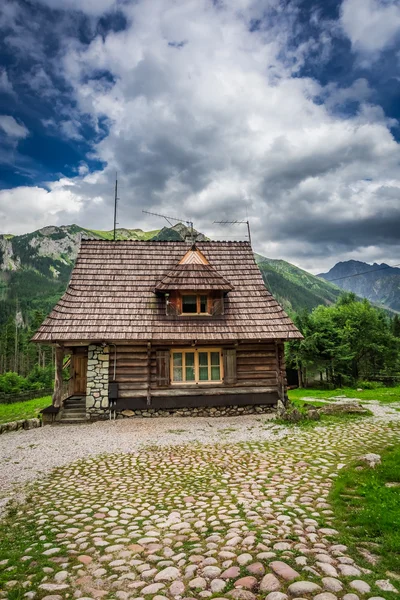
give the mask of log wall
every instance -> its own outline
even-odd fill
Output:
[[[116,347],[115,381],[117,381],[119,390],[119,398],[146,397],[150,381],[151,394],[158,395],[160,387],[157,383],[157,375],[156,354],[157,350],[166,350],[172,346],[153,346],[149,349],[147,345],[138,346],[134,345],[110,345],[109,375],[110,381],[114,381],[114,353]],[[249,392],[259,388],[268,389],[278,392],[278,382],[279,366],[277,362],[277,353],[276,346],[274,342],[265,344],[239,344],[236,348],[236,381],[229,384],[229,390],[236,389],[238,393],[247,388]],[[189,392],[196,389],[197,395],[202,387],[198,386],[179,384],[181,385],[163,388],[163,395],[181,394],[183,389]],[[227,385],[222,384],[212,388],[215,392],[222,394]],[[209,383],[202,388],[208,396],[211,392]],[[225,347],[214,343],[210,347]],[[208,347],[202,343],[201,347]]]

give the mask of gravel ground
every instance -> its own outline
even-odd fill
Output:
[[[247,415],[240,417],[212,418],[158,418],[128,419],[77,425],[48,426],[27,431],[21,430],[0,435],[0,508],[20,490],[22,484],[33,481],[56,467],[66,465],[71,462],[86,457],[119,452],[133,452],[144,446],[151,445],[164,446],[197,442],[202,443],[213,443],[227,441],[260,441],[275,440],[285,437],[288,430],[271,422],[273,415]]]
[[[144,446],[153,445],[160,446],[179,445],[187,443],[199,443],[273,441],[296,435],[296,429],[290,429],[273,424],[274,415],[265,414],[215,418],[184,418],[128,419],[76,425],[48,426],[27,431],[23,430],[0,435],[0,510],[12,498],[22,499],[21,491],[23,484],[33,481],[46,474],[55,467],[64,466],[73,461],[87,457],[120,452],[133,452]],[[365,404],[374,413],[376,420],[400,420],[400,414],[394,407],[371,401]]]

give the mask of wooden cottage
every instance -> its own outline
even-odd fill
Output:
[[[302,336],[285,312],[265,287],[261,274],[255,262],[251,246],[246,242],[199,242],[192,246],[186,242],[124,241],[113,242],[88,240],[82,243],[67,291],[33,337],[34,342],[56,345],[56,376],[53,406],[66,410],[73,407],[87,418],[108,417],[110,401],[115,404],[117,411],[227,406],[276,405],[279,399],[286,401],[286,385],[284,359],[284,341]],[[63,399],[62,382],[63,356],[71,354],[71,370],[67,400]]]

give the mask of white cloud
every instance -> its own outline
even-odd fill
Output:
[[[6,69],[0,67],[0,92],[2,92],[10,95],[14,95],[15,93],[11,82],[9,79],[8,74]]]
[[[341,23],[344,30],[351,42],[354,50],[364,53],[377,53],[391,45],[400,34],[400,6],[397,0],[343,0],[341,11]]]
[[[7,115],[0,115],[0,128],[5,134],[11,138],[16,139],[21,139],[25,138],[29,135],[29,131],[24,125],[17,122],[14,117]]]
[[[400,247],[400,224],[399,147],[390,130],[393,122],[387,120],[381,108],[372,104],[373,93],[363,78],[343,89],[333,85],[321,86],[309,77],[299,77],[299,67],[307,58],[307,43],[299,49],[288,47],[295,21],[292,12],[285,13],[277,0],[259,3],[243,0],[214,4],[208,0],[142,1],[120,4],[128,23],[126,30],[96,36],[90,44],[82,45],[75,41],[68,43],[59,70],[71,86],[77,110],[63,126],[70,138],[81,133],[79,115],[98,126],[105,118],[109,127],[106,137],[94,145],[92,155],[107,166],[91,174],[83,166],[75,178],[57,181],[48,192],[34,187],[38,210],[31,209],[32,223],[25,231],[44,224],[66,224],[71,218],[68,207],[73,206],[74,220],[84,226],[111,229],[114,177],[118,170],[120,197],[120,227],[160,228],[164,222],[143,216],[142,208],[193,219],[196,227],[211,236],[244,238],[241,228],[220,228],[213,224],[213,220],[245,218],[247,210],[251,222],[255,249],[271,257],[284,258],[318,272],[336,261],[336,256],[371,254],[373,247],[381,247],[381,258],[389,262]],[[10,231],[22,231],[16,212],[9,215]],[[249,32],[249,22],[265,14],[259,31]],[[354,107],[350,115],[340,108],[348,103]],[[51,213],[42,202],[48,202],[57,208]],[[99,79],[99,72],[108,72],[112,77]],[[268,19],[268,8],[273,8],[274,19]],[[314,42],[308,45],[315,54]]]
[[[65,217],[69,223],[80,211],[80,196],[67,189],[63,189],[62,185],[49,190],[37,187],[20,187],[0,191],[0,219],[2,231],[0,233],[7,233],[20,234],[40,228],[51,223],[61,223],[60,218]]]

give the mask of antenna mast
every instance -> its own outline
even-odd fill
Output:
[[[194,230],[193,221],[183,219],[179,219],[177,218],[164,215],[157,213],[150,212],[142,209],[142,213],[160,217],[165,219],[169,224],[172,228],[172,224],[170,221],[182,222],[186,224],[190,227],[191,233],[191,242],[193,245],[194,241]]]
[[[117,216],[117,204],[119,199],[118,196],[118,183],[117,174],[116,172],[115,188],[114,207],[114,217],[113,236],[113,241],[116,241],[116,236]]]
[[[247,225],[248,237],[250,245],[251,247],[252,245],[250,226],[249,220],[243,220],[241,221],[237,220],[231,221],[225,220],[223,221],[214,221],[215,224],[224,224],[222,225],[230,224],[234,225],[239,224],[245,224]]]

